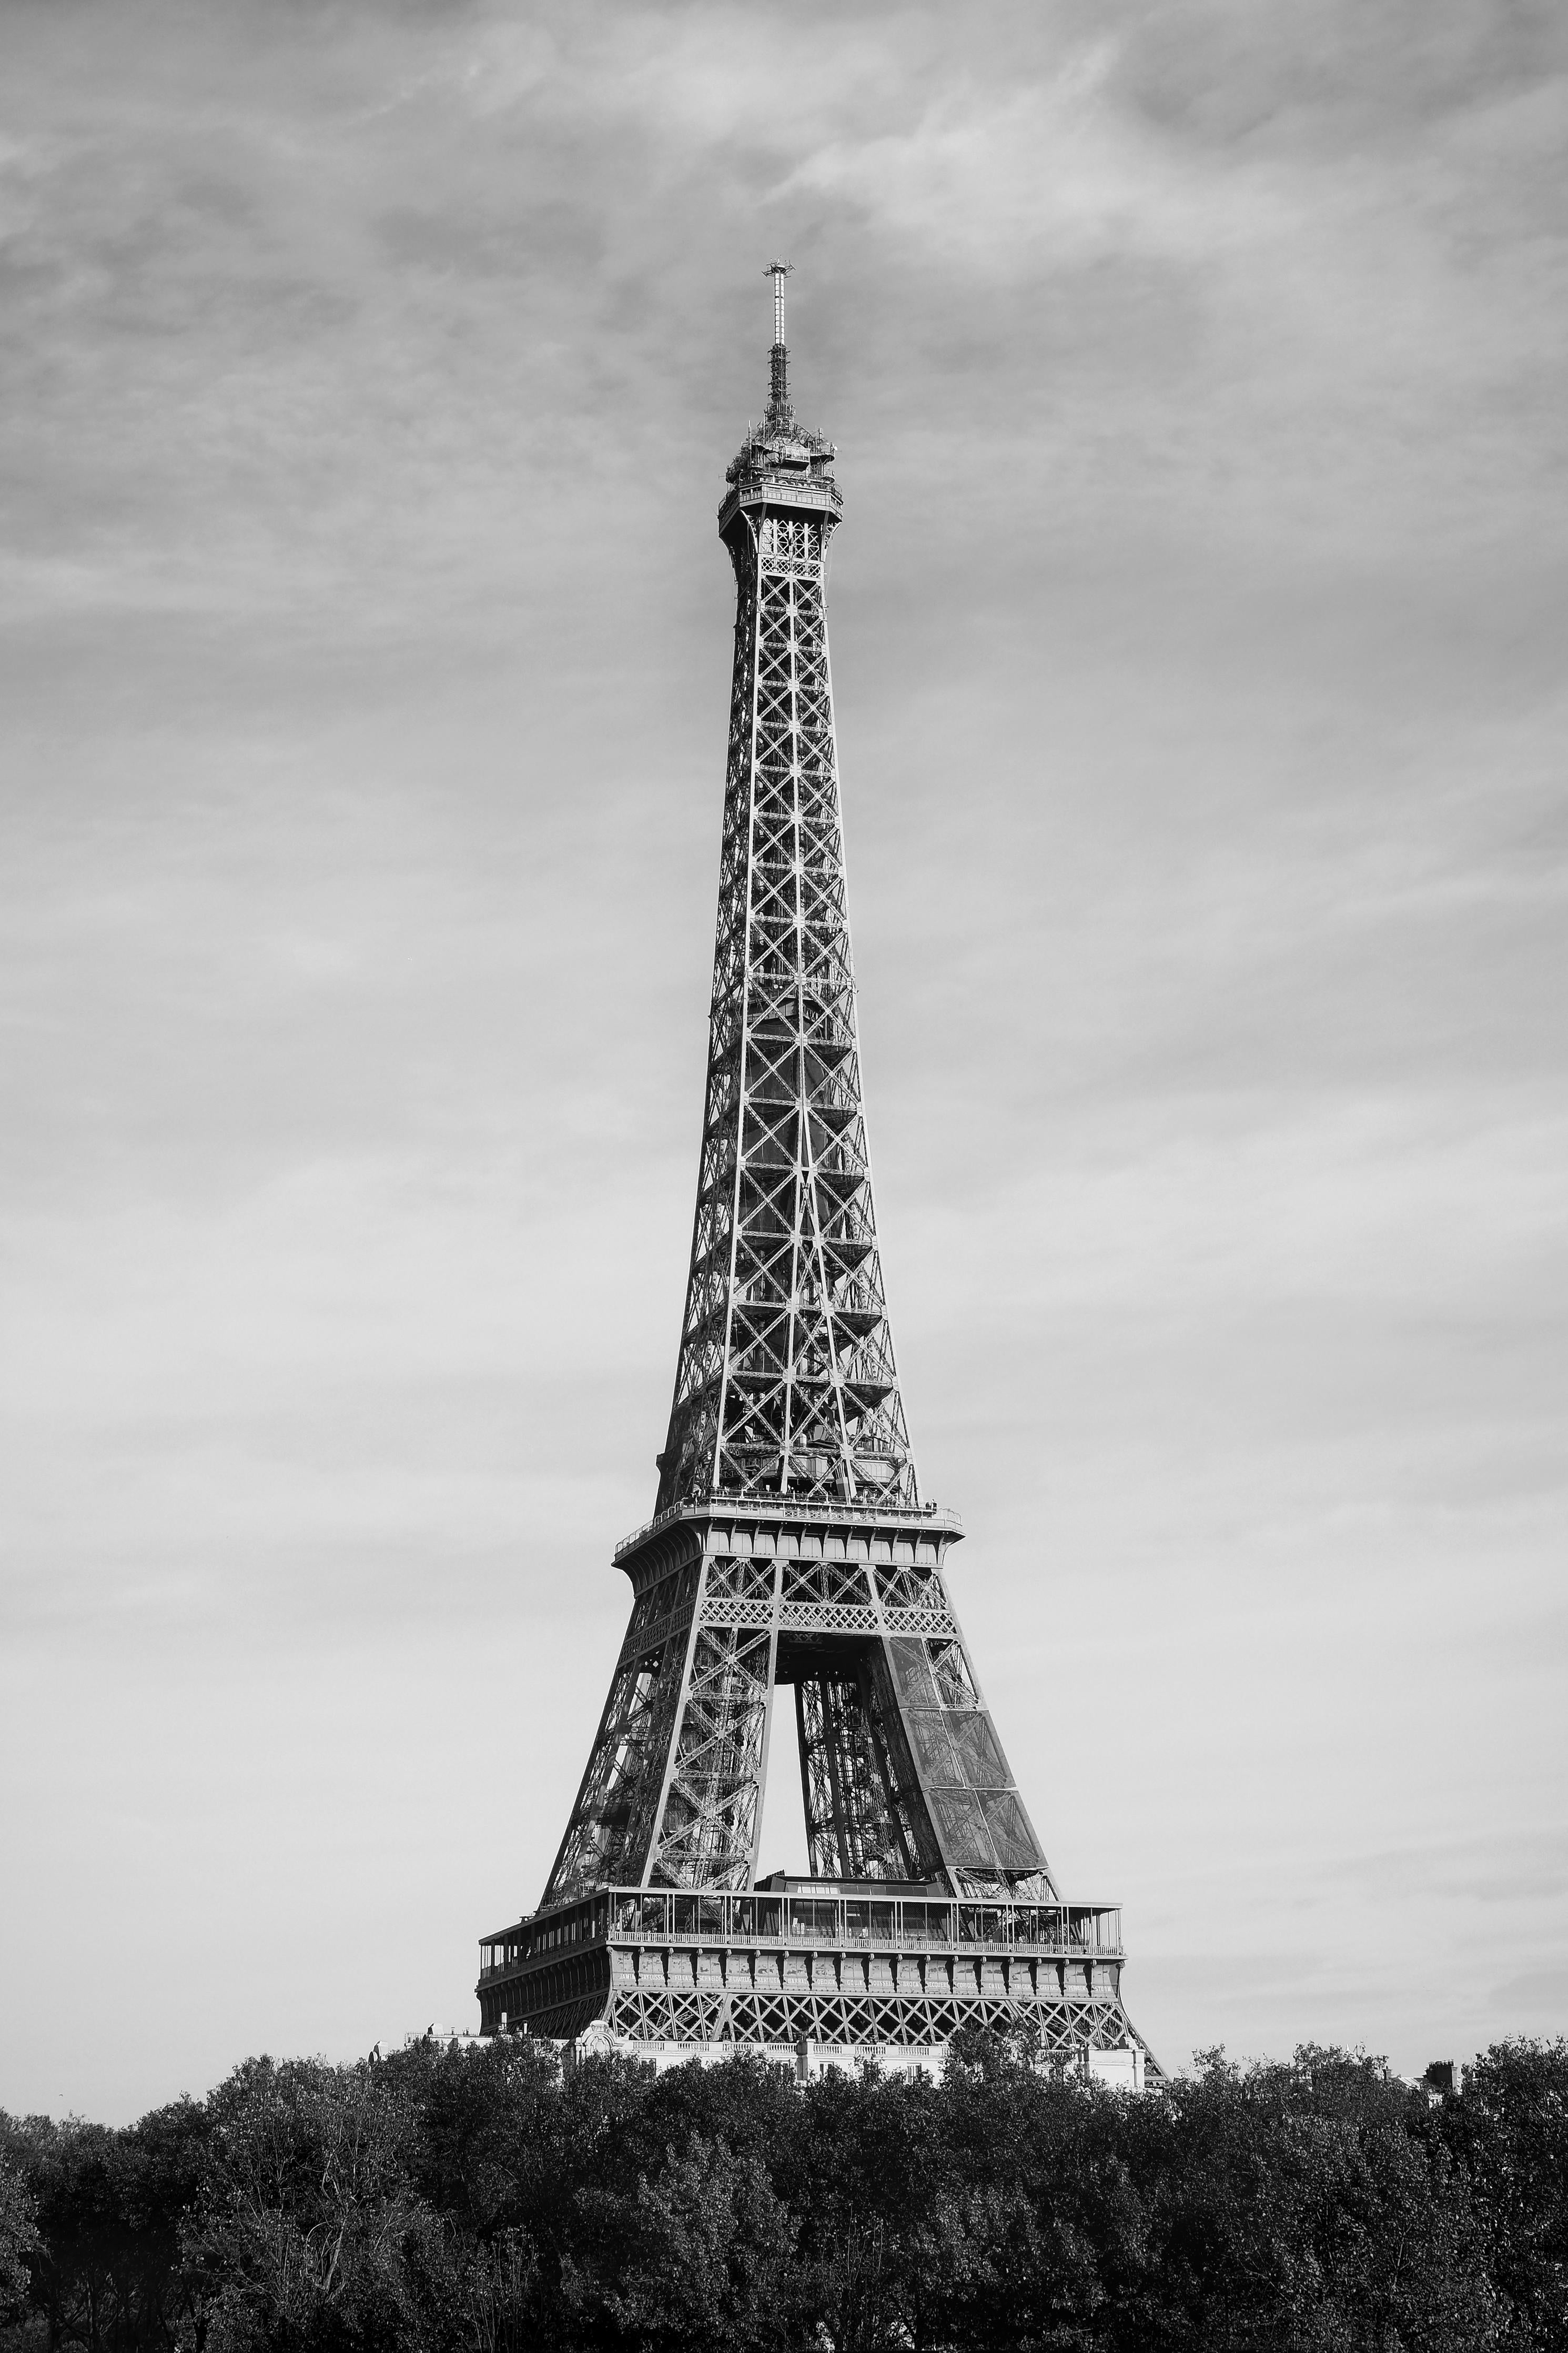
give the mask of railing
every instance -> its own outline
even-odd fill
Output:
[[[721,533],[733,515],[744,507],[763,504],[803,506],[840,515],[844,505],[842,493],[836,483],[813,482],[807,478],[771,473],[764,479],[753,479],[730,489],[716,513]],[[796,558],[796,562],[822,560]],[[775,561],[787,562],[792,559],[782,558]]]
[[[609,1888],[569,1908],[521,1924],[505,1938],[486,1938],[480,1950],[495,1956],[481,1970],[481,1981],[530,1962],[608,1942],[707,1945],[799,1945],[838,1947],[881,1947],[893,1951],[1018,1950],[1063,1957],[1121,1957],[1122,1950],[1120,1906],[970,1901],[940,1896],[760,1890],[735,1894]]]
[[[671,1504],[621,1541],[612,1557],[616,1564],[652,1536],[684,1515],[716,1514],[770,1520],[782,1517],[836,1525],[875,1523],[915,1527],[934,1525],[962,1534],[963,1519],[955,1510],[931,1503],[910,1505],[872,1502],[850,1504],[798,1499],[787,1495],[742,1497],[713,1493]]]

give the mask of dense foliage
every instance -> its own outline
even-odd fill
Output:
[[[0,2347],[367,2353],[647,2348],[649,2353],[880,2353],[880,2348],[1106,2348],[1106,2353],[1484,2353],[1484,2348],[1568,2348],[1568,2044],[1500,2044],[1436,2106],[1364,2058],[1307,2048],[1289,2064],[1237,2069],[1212,2052],[1163,2094],[1139,2098],[1054,2076],[1016,2049],[969,2043],[941,2083],[830,2073],[802,2093],[785,2073],[746,2062],[664,2074],[601,2058],[566,2071],[541,2046],[497,2043],[473,2054],[426,2043],[357,2065],[249,2061],[205,2102],[180,2102],[124,2130],[0,2116]]]

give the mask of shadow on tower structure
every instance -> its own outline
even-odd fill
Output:
[[[825,557],[842,510],[831,443],[797,424],[789,399],[782,262],[776,263],[769,406],[729,468],[718,526],[736,572],[737,608],[710,1030],[696,1213],[675,1388],[654,1517],[615,1553],[633,1588],[632,1612],[586,1768],[538,1911],[481,1940],[481,2030],[620,2045],[664,2063],[753,2049],[806,2067],[835,2057],[932,2065],[960,2026],[1032,2027],[1042,2055],[1135,2084],[1157,2071],[1122,2004],[1120,1910],[1063,1901],[1005,1755],[946,1588],[944,1558],[963,1532],[957,1515],[921,1500],[902,1405],[881,1271],[863,1112],[825,604]],[[794,1689],[811,1875],[756,1879],[771,1727],[779,1688]]]

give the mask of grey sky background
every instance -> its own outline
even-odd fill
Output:
[[[838,441],[847,509],[830,612],[866,1063],[894,1324],[925,1490],[965,1514],[954,1590],[1014,1765],[1068,1892],[1125,1903],[1131,2009],[1165,2063],[1337,2038],[1415,2067],[1508,2031],[1568,2029],[1568,1817],[1563,1747],[1568,1113],[1563,1025],[1568,39],[1561,9],[1461,0],[1119,0],[1009,8],[8,4],[0,16],[3,1222],[0,2104],[124,2118],[264,2050],[348,2055],[435,2020],[470,2024],[477,1937],[536,1901],[583,1764],[627,1608],[609,1550],[652,1507],[690,1229],[719,838],[731,587],[713,524],[724,465],[765,394],[769,257],[788,253],[796,405]],[[763,1865],[797,1859],[799,1796],[772,1796]]]

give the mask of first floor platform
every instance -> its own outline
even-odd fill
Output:
[[[1161,2073],[1122,2006],[1121,1916],[1115,1906],[958,1902],[931,1887],[780,1878],[742,1895],[611,1887],[519,1922],[482,1940],[479,1993],[483,2034],[514,2032],[635,2051],[663,2063],[748,2050],[799,2063],[800,2053],[930,2066],[963,2027],[1033,2031],[1040,2054],[1112,2080],[1157,2080]]]

